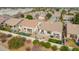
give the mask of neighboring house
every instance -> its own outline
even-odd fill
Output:
[[[62,37],[62,23],[60,22],[52,22],[48,21],[46,22],[42,22],[39,32],[39,34],[49,35],[51,37],[61,39]]]
[[[74,19],[75,16],[73,15],[63,15],[63,19],[65,22],[69,22],[73,19]]]
[[[25,19],[21,22],[20,22],[18,26],[19,26],[19,32],[32,33],[36,32],[38,29],[38,27],[40,24],[41,23],[36,20],[29,20]]]
[[[78,39],[79,41],[79,25],[75,24],[68,23],[67,26],[67,38],[74,39],[77,41]]]
[[[56,22],[59,21],[60,21],[61,13],[62,12],[59,12],[55,11],[52,15],[51,19],[50,17],[51,20]]]
[[[38,19],[41,20],[45,20],[46,13],[42,11],[39,13],[39,15]]]
[[[2,15],[4,16],[2,16],[1,14],[0,19],[0,26],[2,23],[2,26],[4,22],[10,18],[7,16]]]
[[[47,12],[41,11],[36,11],[34,12],[26,14],[29,15],[27,14],[32,15],[34,19],[39,20],[45,20],[45,15],[46,17]]]
[[[17,26],[23,19],[11,18],[10,19],[4,22],[4,26],[8,26],[11,27],[12,30],[18,30],[16,29],[17,27]]]

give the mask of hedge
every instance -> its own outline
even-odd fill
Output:
[[[55,39],[51,38],[49,38],[48,42],[57,43],[58,44],[62,44],[62,41],[60,40]]]
[[[69,47],[65,46],[61,46],[60,49],[60,51],[69,51]]]
[[[79,48],[73,48],[72,51],[79,51]]]

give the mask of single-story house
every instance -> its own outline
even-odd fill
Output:
[[[19,32],[32,33],[37,31],[38,29],[38,27],[40,24],[41,23],[36,20],[30,20],[24,19],[24,20],[20,22],[18,26],[19,30]]]
[[[57,38],[60,39],[62,38],[62,28],[63,30],[62,23],[60,22],[54,22],[48,21],[46,22],[42,22],[39,32],[40,34],[44,34],[45,36],[45,34],[50,36],[51,37]]]
[[[0,26],[2,23],[2,26],[4,22],[9,19],[8,17],[4,16],[0,16]]]
[[[67,38],[75,39],[76,41],[79,40],[79,25],[75,24],[68,23],[67,26]]]
[[[63,19],[65,22],[69,22],[73,19],[74,19],[75,16],[73,15],[63,15]]]
[[[59,21],[60,21],[61,13],[62,12],[58,12],[56,11],[51,15],[53,16],[49,19],[56,22]]]
[[[4,22],[4,26],[8,26],[12,28],[11,29],[15,31],[16,29],[17,31],[17,27],[18,25],[23,19],[11,18],[10,19]]]

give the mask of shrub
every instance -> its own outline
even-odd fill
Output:
[[[53,43],[62,44],[62,41],[60,40],[50,38],[48,41]]]
[[[32,34],[22,32],[18,32],[20,33],[16,33],[18,34],[26,36],[30,36]]]
[[[39,44],[39,40],[34,40],[33,43],[34,45],[38,45]]]
[[[52,45],[48,42],[46,42],[42,45],[46,48],[50,48],[51,46]]]
[[[41,40],[40,45],[46,48],[50,48],[51,46],[52,45],[48,42],[44,42],[42,41]]]
[[[60,51],[69,51],[69,47],[65,46],[61,46],[60,49]]]
[[[12,31],[10,26],[7,26],[3,27],[2,31],[3,30],[11,32]]]
[[[30,20],[33,19],[32,15],[27,15],[26,18]]]
[[[23,46],[26,39],[21,37],[14,37],[10,40],[9,40],[8,44],[10,49],[15,49],[19,48]]]
[[[72,51],[79,51],[79,48],[73,48]]]
[[[55,51],[59,48],[55,45],[54,45],[50,48],[54,51]]]
[[[44,46],[45,42],[41,41],[40,44],[42,46]]]

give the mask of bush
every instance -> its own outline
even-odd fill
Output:
[[[16,33],[18,34],[26,36],[30,36],[32,34],[22,32],[18,32],[20,33]]]
[[[10,49],[15,49],[19,48],[23,46],[26,39],[21,37],[14,37],[10,40],[9,40],[8,44]]]
[[[50,48],[54,51],[55,51],[59,48],[55,45],[54,45]]]
[[[48,41],[53,43],[62,44],[62,41],[60,40],[50,38]]]
[[[46,48],[50,48],[51,46],[52,45],[48,42],[44,42],[42,41],[41,40],[40,45]]]
[[[5,28],[4,26],[2,30],[11,32],[12,31],[10,26],[6,26]]]
[[[41,41],[40,44],[42,46],[44,46],[45,42]]]
[[[79,51],[79,48],[73,48],[72,51]]]
[[[75,17],[75,21],[74,18],[71,22],[74,24],[79,24],[79,13],[76,13]]]
[[[39,40],[34,40],[33,43],[34,45],[38,45],[39,44]]]
[[[33,19],[32,15],[27,15],[26,18],[30,20]]]
[[[45,48],[50,48],[51,46],[52,45],[48,42],[45,42],[44,45]]]
[[[69,47],[65,46],[61,46],[60,49],[60,51],[69,51]]]

